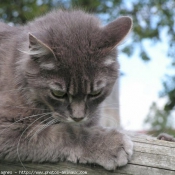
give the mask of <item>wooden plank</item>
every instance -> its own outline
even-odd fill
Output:
[[[51,164],[47,163],[43,164],[39,164],[25,163],[24,167],[19,163],[14,163],[0,162],[0,175],[2,171],[10,171],[14,174],[19,174],[19,171],[25,170],[30,171],[34,171],[42,173],[47,173],[47,171],[53,174],[55,173],[59,174],[63,174],[69,172],[83,174],[87,173],[88,174],[99,175],[103,174],[104,175],[157,175],[175,175],[175,143],[171,142],[161,141],[151,137],[143,136],[133,136],[132,139],[134,142],[134,154],[132,157],[132,159],[128,165],[120,168],[114,171],[108,171],[101,167],[97,165],[89,165],[75,164],[67,162],[60,162],[56,164]]]
[[[155,168],[147,166],[143,166],[131,164],[126,165],[128,166],[123,167],[116,171],[116,175],[119,173],[117,172],[120,172],[126,175],[175,175],[175,171],[172,171],[163,169]]]

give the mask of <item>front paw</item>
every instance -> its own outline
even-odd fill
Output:
[[[123,134],[117,132],[113,132],[108,135],[107,134],[107,138],[103,138],[100,142],[97,140],[99,142],[98,145],[97,149],[95,150],[92,149],[93,153],[88,155],[92,155],[86,159],[86,157],[82,163],[88,163],[86,162],[92,163],[96,163],[104,167],[105,169],[110,170],[114,170],[118,167],[126,165],[131,158],[131,157],[133,153],[133,143],[129,137]]]
[[[104,159],[102,158],[101,162],[100,162],[103,167],[108,170],[114,170],[118,167],[126,165],[131,158],[131,157],[133,153],[133,143],[128,136],[124,135],[123,134],[121,144],[120,142],[116,143],[115,149],[113,145],[109,145],[106,151],[106,153],[104,153]]]

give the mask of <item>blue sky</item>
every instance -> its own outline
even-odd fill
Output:
[[[148,62],[145,62],[140,59],[136,51],[133,56],[129,58],[125,55],[121,53],[119,54],[120,70],[125,73],[125,76],[121,77],[120,82],[120,112],[121,122],[122,126],[126,129],[133,130],[142,130],[147,129],[143,125],[144,120],[149,111],[149,109],[153,101],[155,101],[161,106],[165,103],[165,99],[159,99],[159,93],[163,88],[162,82],[165,74],[169,72],[170,59],[167,58],[167,45],[165,32],[162,31],[162,42],[155,45],[151,44],[150,41],[145,41],[144,44],[146,50],[149,54],[152,59]],[[122,47],[128,42],[130,42],[131,34],[125,41]],[[119,49],[120,51],[120,46]]]

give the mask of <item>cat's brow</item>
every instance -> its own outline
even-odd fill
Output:
[[[102,89],[106,86],[106,80],[99,80],[95,82],[94,83],[93,90],[96,90],[94,91]]]
[[[64,92],[65,88],[59,83],[55,83],[57,84],[50,84],[49,87],[54,90],[63,90]]]

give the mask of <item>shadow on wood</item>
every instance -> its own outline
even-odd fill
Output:
[[[49,174],[72,174],[107,175],[111,175],[109,174],[118,175],[175,175],[175,143],[158,140],[154,138],[146,136],[132,136],[132,140],[134,141],[134,154],[129,164],[114,171],[108,171],[96,165],[90,165],[74,164],[67,162],[60,162],[56,164],[38,164],[24,163],[24,167],[19,163],[13,163],[0,162],[0,174],[3,174],[3,171],[8,171],[13,174],[28,174],[24,171],[30,171],[29,174],[42,174],[40,175]]]

